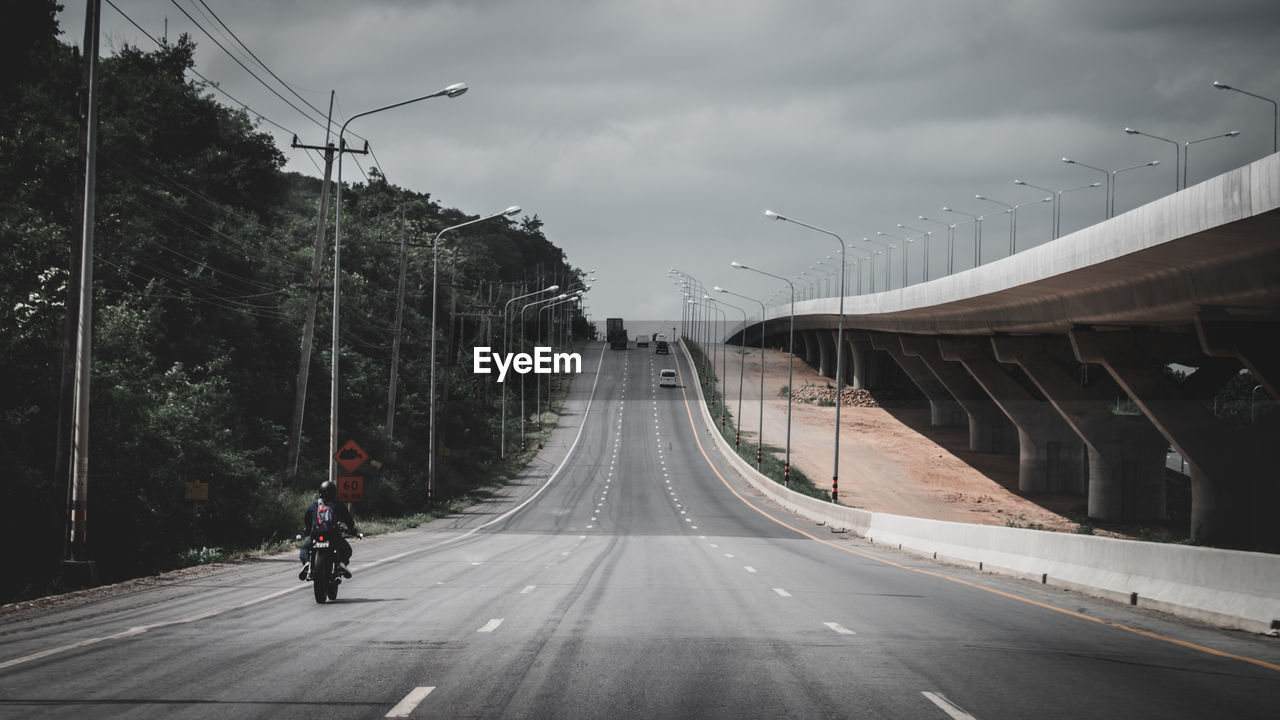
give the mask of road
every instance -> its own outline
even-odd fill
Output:
[[[316,605],[290,554],[173,577],[48,608],[0,614],[0,717],[539,718],[1135,718],[1272,718],[1280,704],[1280,641],[1178,621],[1156,613],[914,557],[831,533],[770,506],[738,479],[693,430],[691,388],[658,388],[658,368],[675,366],[678,354],[604,350],[597,343],[584,354],[584,373],[575,379],[563,423],[527,474],[490,502],[410,531],[355,542],[354,579],[343,585],[337,603]]]

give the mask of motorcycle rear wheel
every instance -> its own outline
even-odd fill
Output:
[[[330,564],[327,557],[322,553],[316,556],[312,570],[314,598],[316,603],[323,604],[326,602],[327,590],[331,583],[330,572]]]

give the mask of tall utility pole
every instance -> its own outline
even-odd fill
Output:
[[[399,360],[405,299],[407,268],[407,239],[405,213],[404,205],[402,200],[401,209],[400,263],[397,298],[391,362],[386,427],[388,443],[392,442],[394,435],[395,406],[397,390]]]
[[[335,152],[364,152],[343,147],[339,150],[330,142],[329,131],[331,127],[334,94],[332,90],[327,124],[325,146],[313,146],[300,144],[295,136],[292,143],[292,148],[325,151],[325,166],[312,262],[308,286],[308,301],[304,324],[296,386],[296,394],[284,475],[287,480],[296,477],[300,451],[301,429],[304,414],[321,278],[321,266],[324,252],[330,188],[332,183],[332,171]]]
[[[89,457],[89,392],[91,372],[93,253],[96,185],[97,123],[97,86],[100,22],[100,0],[90,0],[87,4],[84,50],[86,69],[83,91],[85,104],[84,118],[85,166],[82,230],[79,268],[80,272],[80,291],[75,349],[75,370],[68,508],[68,535],[64,563],[71,571],[86,569],[90,581],[94,581],[94,567],[88,556],[87,543],[87,500]]]

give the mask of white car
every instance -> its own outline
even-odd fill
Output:
[[[659,385],[663,387],[677,387],[677,379],[676,370],[672,369],[661,369],[659,377]]]

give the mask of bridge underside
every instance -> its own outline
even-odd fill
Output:
[[[875,389],[890,363],[929,400],[934,425],[968,425],[972,451],[1019,453],[1019,489],[1025,492],[1073,492],[1088,496],[1088,516],[1107,522],[1151,522],[1165,519],[1165,454],[1171,446],[1190,464],[1191,536],[1204,544],[1280,548],[1280,525],[1273,517],[1280,500],[1280,413],[1266,413],[1245,423],[1220,418],[1212,408],[1213,398],[1244,369],[1252,375],[1256,392],[1280,403],[1280,154],[1272,156],[1070,236],[964,273],[888,292],[845,298],[845,347],[836,349],[836,297],[796,303],[796,352],[830,378],[840,351],[847,384]],[[789,315],[785,307],[769,311],[764,322],[743,327],[729,341],[757,345],[762,331],[771,345],[786,348]]]

